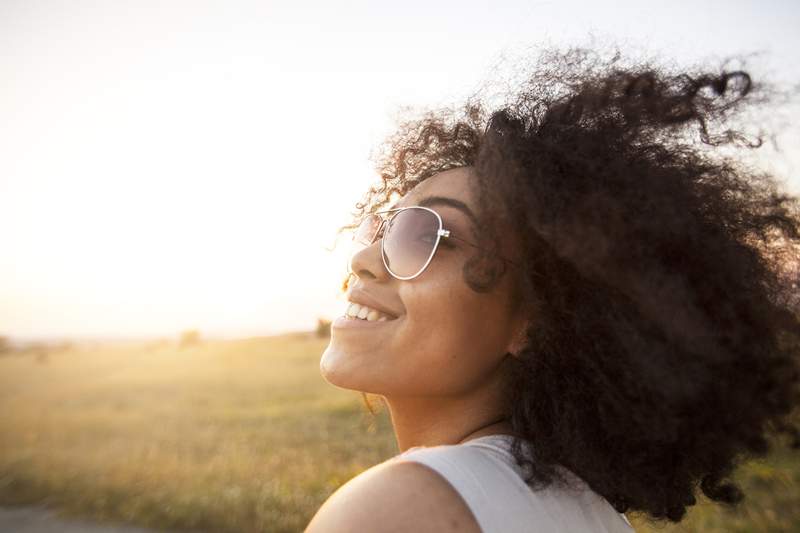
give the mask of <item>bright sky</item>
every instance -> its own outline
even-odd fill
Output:
[[[334,254],[326,251],[364,190],[376,179],[367,156],[389,130],[399,106],[452,104],[476,88],[502,53],[538,44],[586,44],[589,33],[627,49],[657,54],[683,62],[760,52],[750,71],[794,84],[800,82],[800,5],[795,1],[674,1],[670,2],[518,1],[293,2],[218,0],[154,1],[2,0],[0,10],[0,336],[173,336],[183,329],[197,328],[209,335],[254,335],[313,328],[319,315],[331,319],[344,308],[337,291],[345,268],[344,240]],[[800,126],[792,125],[778,137],[785,151],[769,161],[800,191]]]

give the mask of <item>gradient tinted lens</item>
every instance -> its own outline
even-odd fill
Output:
[[[384,233],[384,240],[383,245],[386,262],[391,273],[401,277],[410,277],[416,275],[426,264],[431,257],[438,239],[439,219],[433,212],[420,208],[410,208],[401,211],[394,215]]]

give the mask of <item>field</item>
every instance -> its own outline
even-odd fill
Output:
[[[44,503],[74,515],[170,530],[301,532],[324,499],[349,478],[398,452],[385,411],[374,417],[367,412],[358,393],[333,388],[320,378],[317,365],[328,340],[301,333],[281,336],[230,341],[207,341],[181,350],[174,342],[125,343],[57,349],[45,353],[11,354],[0,357],[0,505]],[[800,531],[800,456],[779,447],[765,460],[747,464],[736,473],[749,497],[739,509],[731,511],[700,501],[680,525],[648,526],[639,516],[630,516],[637,531],[700,531],[723,532]]]

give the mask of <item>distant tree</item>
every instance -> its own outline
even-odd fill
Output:
[[[182,332],[179,339],[179,348],[184,348],[193,346],[199,344],[201,339],[199,330],[187,330]]]
[[[318,318],[316,332],[316,336],[321,338],[330,337],[331,321],[327,320],[323,318]]]

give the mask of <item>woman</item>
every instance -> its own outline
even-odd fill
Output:
[[[729,476],[743,459],[767,453],[769,432],[797,433],[787,418],[797,401],[799,324],[796,291],[800,223],[797,198],[780,193],[773,178],[714,151],[717,146],[757,146],[761,140],[726,126],[733,113],[764,94],[746,72],[672,72],[646,63],[624,67],[616,56],[607,62],[588,52],[575,50],[545,55],[511,99],[487,112],[488,105],[472,100],[460,111],[438,111],[403,124],[378,162],[382,184],[370,189],[358,208],[347,289],[348,309],[332,326],[331,339],[319,365],[325,380],[336,386],[378,395],[389,408],[400,454],[349,481],[327,500],[308,526],[307,532],[370,531],[503,531],[632,531],[624,512],[640,512],[654,520],[680,521],[695,500],[695,486],[713,501],[734,504],[744,496]]]

